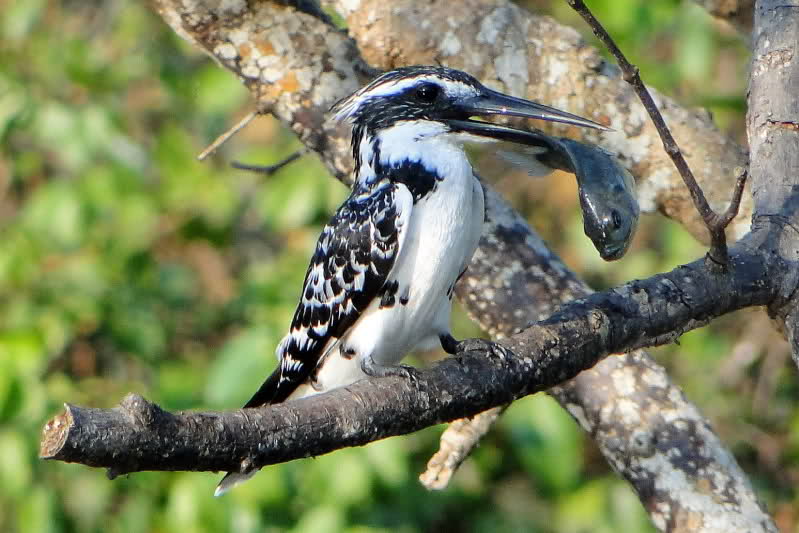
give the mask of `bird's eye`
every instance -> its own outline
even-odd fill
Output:
[[[415,95],[417,100],[427,103],[431,103],[435,101],[439,93],[440,89],[436,84],[430,83],[426,83],[419,86],[416,90]]]
[[[622,219],[621,215],[618,211],[614,209],[611,214],[612,221],[614,229],[620,229],[622,225]]]

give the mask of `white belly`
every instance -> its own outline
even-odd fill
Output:
[[[379,302],[373,302],[358,324],[347,343],[363,355],[371,353],[376,363],[389,365],[396,364],[410,351],[440,334],[448,333],[451,301],[450,291],[458,277],[470,260],[476,248],[482,228],[484,215],[482,187],[471,174],[468,179],[445,180],[439,183],[438,190],[419,201],[414,207],[404,245],[389,279],[399,281],[398,296],[408,296],[406,305],[400,302],[389,308],[379,308]]]

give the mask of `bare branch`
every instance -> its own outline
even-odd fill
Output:
[[[404,434],[445,421],[465,417],[551,387],[576,376],[608,354],[671,342],[684,332],[705,324],[713,318],[740,308],[768,303],[774,295],[761,280],[786,273],[786,262],[775,257],[769,262],[740,248],[731,255],[731,266],[726,276],[710,272],[700,261],[567,304],[555,315],[505,340],[500,355],[490,351],[476,350],[448,358],[410,380],[397,377],[367,380],[320,395],[263,408],[214,413],[190,413],[170,414],[138,397],[129,397],[116,409],[90,409],[71,406],[45,427],[41,457],[110,468],[117,474],[146,470],[235,470],[263,466],[298,458],[323,454],[347,446],[355,446],[390,436]]]
[[[302,149],[298,150],[282,160],[270,165],[257,165],[242,163],[234,160],[231,164],[232,167],[237,169],[249,171],[269,176],[274,174],[286,166],[292,163],[308,153],[307,147]]]
[[[196,157],[198,160],[202,161],[217,150],[218,148],[251,122],[255,118],[261,113],[257,111],[253,111],[244,116],[240,121],[218,137]]]
[[[796,97],[799,84],[799,6],[797,2],[760,0],[756,5],[752,70],[749,89],[747,123],[749,141],[752,158],[749,171],[752,179],[752,187],[758,216],[775,216],[786,217],[794,226],[799,220],[799,200],[794,189],[799,183],[799,152],[796,148],[799,137],[799,102]]]
[[[752,226],[766,230],[761,246],[766,250],[791,258],[799,257],[799,153],[799,101],[796,96],[799,90],[799,3],[768,0],[758,0],[756,4],[753,37],[753,54],[748,101],[747,130],[751,152],[750,172],[756,211]],[[784,325],[783,329],[791,344],[794,361],[799,365],[799,302],[794,288],[789,285],[780,289],[780,297],[769,307],[769,313]]]
[[[651,95],[641,80],[639,69],[630,63],[611,37],[582,0],[567,0],[568,4],[587,22],[593,32],[608,49],[620,65],[624,80],[631,84],[653,122],[661,139],[665,150],[672,160],[690,193],[694,204],[709,231],[711,242],[708,258],[723,269],[727,268],[728,256],[725,229],[738,211],[745,179],[745,173],[739,173],[732,202],[724,215],[719,215],[713,211],[695,177]]]

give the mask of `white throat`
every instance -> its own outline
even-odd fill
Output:
[[[406,162],[410,163],[419,162],[429,171],[444,179],[452,177],[472,177],[472,169],[463,147],[464,142],[470,140],[464,136],[451,133],[445,125],[438,122],[423,120],[402,121],[379,132],[375,137],[361,139],[360,148],[361,167],[358,181],[368,181],[375,176],[375,165],[393,167],[400,166]]]

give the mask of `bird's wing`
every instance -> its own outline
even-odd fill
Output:
[[[380,292],[401,252],[414,199],[405,185],[382,181],[367,192],[355,191],[339,209],[322,231],[304,280],[302,296],[294,315],[290,330],[276,350],[280,364],[247,404],[245,408],[283,401],[310,376],[331,343],[341,338]]]

